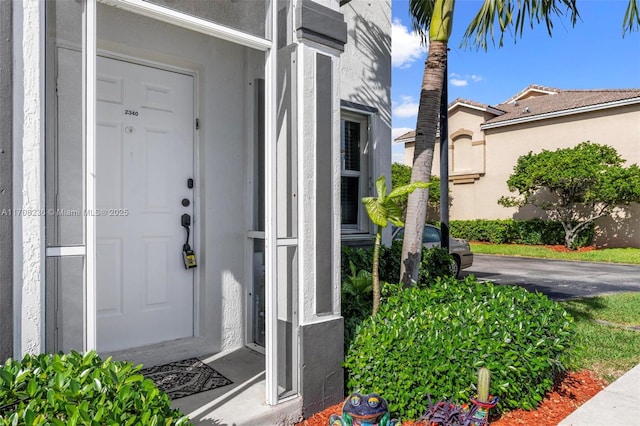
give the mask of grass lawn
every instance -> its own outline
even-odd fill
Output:
[[[573,358],[576,368],[584,368],[593,371],[609,383],[640,363],[640,294],[636,293],[603,296],[562,302],[561,305],[576,319],[576,336],[577,348]],[[623,327],[637,327],[638,331],[629,330]]]
[[[471,249],[474,254],[486,254],[516,256],[544,258],[564,260],[616,263],[640,264],[640,249],[636,248],[606,248],[588,251],[560,252],[546,246],[532,245],[502,244],[497,244],[477,243],[471,242]]]

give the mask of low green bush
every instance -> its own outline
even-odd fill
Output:
[[[8,360],[0,369],[0,424],[13,426],[22,425],[32,426],[45,425],[59,426],[72,425],[183,425],[192,424],[179,411],[171,408],[168,397],[154,385],[152,381],[139,374],[140,366],[135,367],[130,363],[113,361],[109,358],[103,361],[93,351],[84,355],[74,352],[67,354],[43,354],[35,356],[26,355],[21,361]]]
[[[426,394],[430,394],[436,398],[467,402],[475,393],[476,374],[479,367],[487,367],[492,373],[490,394],[500,397],[498,409],[507,410],[518,408],[530,409],[536,406],[552,386],[554,374],[567,366],[573,326],[573,320],[561,306],[539,293],[531,293],[522,288],[481,283],[471,276],[460,282],[452,278],[437,279],[430,287],[402,289],[398,286],[387,285],[379,313],[361,323],[348,350],[344,365],[348,372],[348,391],[379,392],[388,400],[393,416],[414,419],[420,416],[427,408]]]
[[[452,236],[472,241],[489,242],[498,244],[505,243],[540,245],[565,245],[565,232],[560,222],[550,221],[544,221],[539,219],[525,220],[518,220],[506,219],[504,220],[454,220],[450,222],[450,231]],[[581,232],[575,242],[575,248],[591,245],[595,236],[594,226],[592,225]]]

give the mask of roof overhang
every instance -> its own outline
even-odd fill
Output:
[[[409,138],[396,139],[392,142],[394,143],[403,144],[413,142],[415,142],[415,137],[407,137]]]
[[[602,110],[636,104],[640,104],[640,97],[633,98],[606,103],[587,106],[541,114],[533,116],[519,117],[519,118],[481,125],[479,129],[483,130],[508,126],[523,123],[549,119],[552,118],[567,116],[576,114]]]
[[[451,105],[448,109],[449,112],[458,107],[464,107],[484,112],[488,112],[497,115],[503,115],[505,112],[497,109],[490,106],[482,107],[468,103],[458,101]]]

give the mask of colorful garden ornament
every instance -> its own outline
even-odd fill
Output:
[[[490,372],[487,368],[483,367],[478,370],[478,394],[476,399],[471,398],[471,402],[478,408],[473,417],[477,425],[489,425],[489,410],[497,405],[498,399],[499,398],[489,395],[490,381]]]
[[[342,416],[332,415],[329,419],[329,426],[394,426],[399,425],[398,420],[391,420],[386,400],[378,394],[374,393],[363,395],[356,392],[350,395],[343,404],[342,412]]]

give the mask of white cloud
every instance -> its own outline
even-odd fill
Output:
[[[396,18],[393,20],[392,27],[392,67],[407,68],[411,66],[413,62],[421,58],[426,52],[426,47],[422,46],[420,36],[414,32],[410,32],[408,28],[403,25],[400,20]]]
[[[402,96],[400,102],[392,101],[392,110],[393,116],[400,118],[406,118],[417,117],[418,110],[419,104],[410,96]]]
[[[459,87],[463,87],[468,86],[470,81],[475,83],[481,81],[482,81],[483,77],[479,75],[473,74],[462,75],[457,73],[449,73],[449,82],[454,86]]]
[[[468,81],[463,79],[460,79],[452,78],[448,81],[454,86],[459,87],[463,87],[468,85]]]

